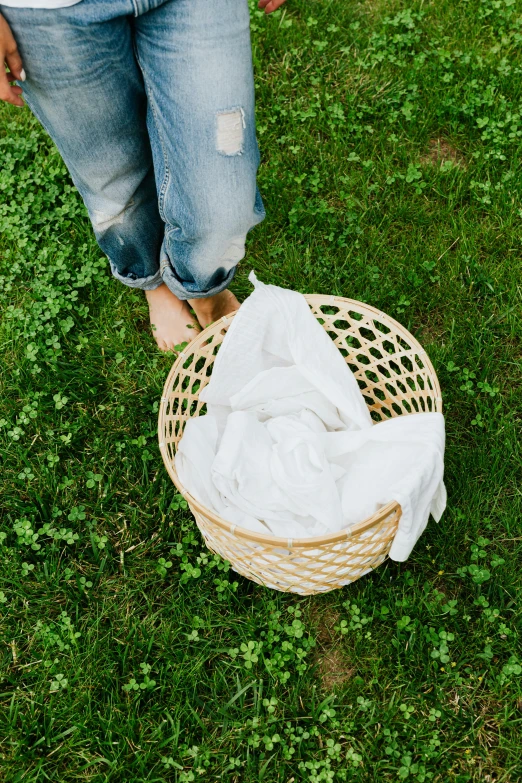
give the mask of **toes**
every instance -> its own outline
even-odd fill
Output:
[[[196,335],[192,334],[176,341],[171,338],[163,338],[156,335],[153,335],[158,347],[161,352],[171,352],[176,354],[185,349],[195,336]]]
[[[158,339],[156,340],[159,350],[163,352],[167,352],[171,349],[169,345],[163,340],[162,339]]]

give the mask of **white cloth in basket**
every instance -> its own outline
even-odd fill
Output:
[[[251,274],[255,289],[236,314],[217,356],[210,381],[199,396],[207,405],[207,415],[189,419],[175,458],[179,478],[190,493],[210,509],[232,523],[265,534],[294,539],[333,533],[362,521],[393,500],[401,504],[402,514],[389,556],[398,561],[406,560],[426,525],[430,514],[438,521],[445,507],[446,495],[443,480],[445,431],[442,413],[409,414],[374,424],[355,378],[338,349],[310,311],[305,299],[298,293],[261,283]]]

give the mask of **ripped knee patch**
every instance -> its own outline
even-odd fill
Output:
[[[217,127],[216,140],[217,151],[221,154],[227,156],[232,156],[241,155],[243,151],[244,139],[244,130],[246,126],[244,110],[240,107],[232,109],[218,112],[216,116]]]

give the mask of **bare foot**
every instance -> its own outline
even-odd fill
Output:
[[[155,289],[145,291],[149,307],[150,319],[155,339],[161,351],[174,351],[179,344],[188,343],[195,338],[200,329],[199,325],[191,313],[187,303],[178,299],[164,283]]]
[[[228,315],[240,308],[240,303],[232,292],[227,289],[213,296],[205,298],[199,298],[190,300],[190,304],[194,311],[201,326],[205,328],[222,317]]]

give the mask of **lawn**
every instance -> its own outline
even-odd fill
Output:
[[[208,552],[186,506],[167,477],[157,446],[156,421],[161,390],[173,358],[158,353],[150,333],[144,296],[115,282],[94,241],[83,206],[51,141],[27,111],[0,106],[0,282],[2,314],[0,536],[0,779],[9,783],[142,782],[313,783],[408,781],[513,783],[522,780],[521,503],[522,4],[516,0],[336,0],[288,0],[286,10],[266,19],[251,6],[262,166],[259,177],[268,219],[253,231],[233,289],[243,299],[251,289],[246,277],[252,267],[262,280],[306,292],[343,295],[372,304],[403,322],[426,347],[441,381],[446,415],[448,509],[438,525],[432,521],[407,564],[388,563],[341,591],[305,599],[273,592],[241,578]]]

